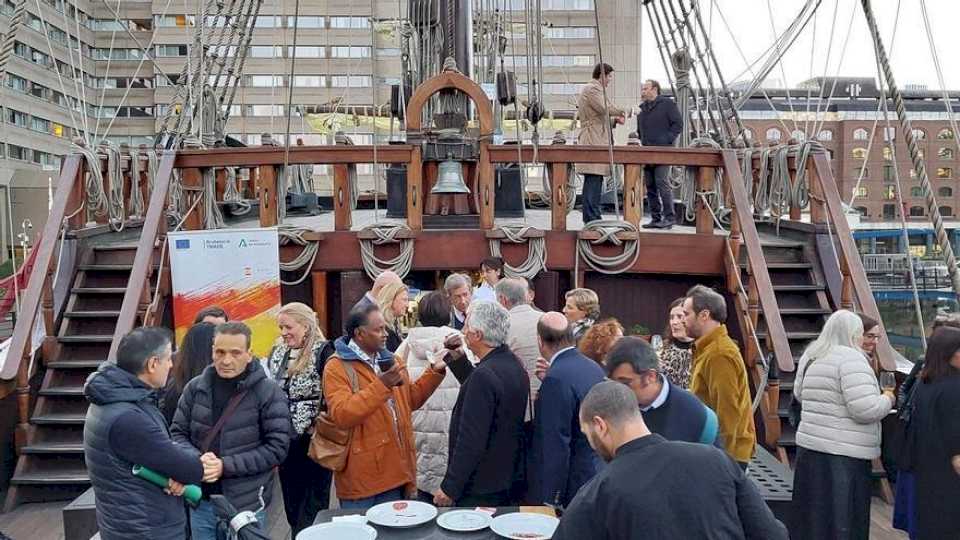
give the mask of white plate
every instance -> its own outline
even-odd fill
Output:
[[[377,532],[374,528],[364,524],[347,522],[331,522],[311,526],[303,530],[296,536],[296,540],[375,540],[377,537]]]
[[[490,526],[492,519],[491,515],[487,513],[474,510],[456,510],[441,514],[437,519],[438,526],[448,530],[460,532],[476,531],[484,529]]]
[[[403,528],[414,527],[432,521],[438,514],[437,507],[418,501],[406,500],[379,504],[369,509],[366,513],[367,520],[371,523],[387,527]],[[398,505],[405,505],[398,509]]]
[[[494,518],[491,523],[490,527],[493,532],[500,536],[514,540],[550,540],[559,524],[559,519],[542,514],[517,512],[502,515]]]

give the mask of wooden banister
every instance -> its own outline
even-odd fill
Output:
[[[845,304],[849,300],[854,300],[861,311],[868,316],[883,323],[857,248],[844,213],[837,185],[826,153],[813,154],[811,182],[819,182],[819,189],[811,192],[822,196],[825,213],[839,246],[837,250],[843,282],[843,297],[840,303]],[[884,370],[891,371],[896,370],[896,363],[885,331],[877,350],[878,361]]]
[[[760,237],[753,220],[751,206],[743,182],[739,161],[734,150],[723,150],[723,173],[733,201],[732,211],[739,222],[748,263],[748,271],[755,283],[760,305],[767,325],[768,346],[772,351],[781,370],[794,371],[794,360],[787,340],[785,331],[760,242]],[[739,272],[739,261],[733,261],[736,271]]]
[[[108,358],[109,361],[115,361],[117,349],[120,339],[135,327],[137,315],[142,305],[150,303],[150,279],[153,269],[154,252],[157,240],[165,241],[166,227],[166,201],[176,155],[176,152],[164,152],[161,157],[158,170],[144,220],[129,280],[122,304]]]

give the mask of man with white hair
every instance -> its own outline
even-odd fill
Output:
[[[456,330],[462,330],[466,317],[466,312],[472,298],[472,285],[469,277],[460,273],[452,273],[446,279],[444,283],[444,291],[450,303],[451,307],[450,321],[449,326]]]
[[[488,301],[476,301],[469,306],[463,333],[466,344],[479,361],[476,368],[462,384],[452,415],[449,436],[449,459],[446,473],[440,487],[435,494],[434,501],[438,506],[508,506],[515,503],[511,494],[515,478],[522,477],[523,451],[521,444],[529,389],[526,372],[507,344],[510,314],[499,304]]]
[[[530,383],[531,397],[539,390],[541,381],[535,375],[537,360],[540,356],[537,334],[537,324],[543,314],[534,310],[527,302],[528,285],[524,279],[509,278],[500,280],[495,287],[497,300],[509,313],[510,326],[507,343],[513,353],[519,358],[527,372]],[[528,406],[526,420],[532,420],[532,412]]]
[[[350,311],[358,310],[370,305],[378,306],[377,296],[384,287],[392,283],[402,283],[401,278],[393,271],[386,270],[380,273],[376,278],[371,289],[364,294],[355,304]]]

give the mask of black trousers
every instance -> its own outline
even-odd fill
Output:
[[[310,438],[310,434],[303,434],[292,440],[286,460],[279,466],[279,473],[286,517],[294,536],[299,532],[312,524],[318,512],[328,508],[331,488],[332,472],[313,461],[307,454]]]
[[[588,174],[584,174],[584,182],[582,192],[582,210],[583,220],[584,224],[594,221],[602,219],[601,204],[604,178],[602,175]]]
[[[676,223],[673,201],[673,193],[669,179],[670,166],[664,165],[657,166],[647,166],[644,173],[647,203],[649,208],[652,221],[660,221],[672,223]]]
[[[466,495],[456,501],[455,504],[458,507],[475,507],[479,506],[486,507],[512,506],[515,502],[511,496],[511,490],[504,490],[504,491],[487,494]]]

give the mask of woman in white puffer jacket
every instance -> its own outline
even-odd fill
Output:
[[[421,408],[412,412],[412,420],[415,437],[417,466],[416,479],[420,499],[432,504],[433,494],[440,486],[446,472],[448,457],[448,439],[451,416],[461,386],[449,369],[447,374],[441,384]],[[451,307],[444,294],[438,291],[427,293],[420,301],[418,310],[420,326],[411,328],[406,338],[397,349],[396,355],[405,361],[411,380],[416,380],[431,363],[432,359],[444,350],[444,340],[451,335],[460,333],[449,326]],[[468,360],[475,362],[472,353],[467,349]]]
[[[802,405],[801,419],[796,436],[798,448],[795,470],[793,495],[795,520],[790,532],[793,540],[814,539],[867,539],[869,535],[871,484],[871,460],[880,456],[881,431],[880,422],[890,411],[895,401],[892,392],[881,392],[876,376],[861,348],[864,330],[861,319],[851,311],[839,310],[828,319],[818,339],[809,345],[800,360],[793,392]]]

